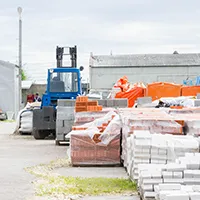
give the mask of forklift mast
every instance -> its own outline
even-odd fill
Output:
[[[62,68],[63,66],[63,56],[66,55],[70,55],[71,63],[71,68],[77,68],[77,46],[71,47],[61,47],[57,46],[56,51],[57,69],[58,68]],[[66,50],[67,48],[67,52]]]

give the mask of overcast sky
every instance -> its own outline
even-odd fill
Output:
[[[12,0],[0,1],[0,60],[4,60],[16,63],[18,62],[18,21],[17,6],[23,7],[23,60],[24,68],[30,78],[41,80],[45,80],[46,76],[47,68],[55,67],[55,49],[57,45],[64,46],[72,46],[76,44],[78,47],[78,64],[85,66],[85,77],[87,77],[90,52],[94,54],[110,54],[111,50],[115,54],[152,53],[173,53],[174,49],[181,53],[200,52],[200,0],[103,0],[99,1],[95,0],[36,0],[32,1],[28,0],[20,0],[16,1]]]

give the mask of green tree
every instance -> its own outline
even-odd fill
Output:
[[[27,78],[25,73],[22,68],[21,73],[21,77],[22,81],[26,80]]]

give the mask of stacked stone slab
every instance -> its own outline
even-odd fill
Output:
[[[155,187],[156,195],[156,200],[199,200],[200,198],[200,187],[198,186],[186,186],[179,184],[161,184]]]
[[[186,153],[184,157],[179,158],[173,163],[168,164],[164,165],[154,165],[148,164],[144,165],[139,165],[139,170],[138,168],[139,174],[138,185],[141,196],[144,199],[155,198],[159,200],[174,199],[179,199],[183,197],[189,200],[194,199],[197,197],[200,199],[200,170],[200,153]],[[198,190],[198,194],[195,194],[197,191],[191,190],[190,193],[180,189],[183,188],[191,188],[191,186],[198,186],[199,190]],[[175,193],[174,190],[181,190]],[[182,187],[186,185],[188,187]]]
[[[67,135],[72,129],[72,127],[74,123],[75,115],[74,108],[75,104],[75,100],[58,100],[57,112],[56,125],[56,140],[60,141],[64,141],[65,139],[65,135]]]
[[[97,100],[99,105],[103,106],[104,107],[110,107],[114,108],[112,107],[119,108],[124,108],[128,107],[128,100],[126,99],[121,98],[123,99],[107,99]]]
[[[138,174],[139,176],[138,167],[139,164],[165,164],[175,162],[176,158],[183,156],[188,152],[199,152],[199,143],[197,139],[191,136],[178,136],[168,135],[156,134],[152,134],[148,131],[134,131],[136,132],[127,138],[127,151],[124,157],[126,165],[127,170],[130,177],[134,180],[138,180]]]

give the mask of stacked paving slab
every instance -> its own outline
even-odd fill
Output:
[[[56,127],[56,140],[60,141],[64,141],[65,139],[65,135],[69,133],[72,129],[73,123],[74,125],[75,115],[74,107],[75,105],[75,100],[58,100],[57,112]]]
[[[184,157],[179,158],[173,163],[168,164],[164,165],[140,165],[138,171],[139,169],[139,174],[138,185],[141,197],[144,199],[148,199],[167,200],[185,199],[186,200],[195,200],[200,199],[200,153],[186,153]]]
[[[126,161],[126,166],[128,173],[132,179],[137,181],[139,176],[138,167],[139,164],[163,164],[172,163],[178,158],[185,155],[185,153],[190,152],[199,152],[199,141],[195,138],[191,136],[180,136],[168,135],[156,134],[152,134],[148,131],[135,131],[131,136],[127,138],[127,153],[124,157]]]

